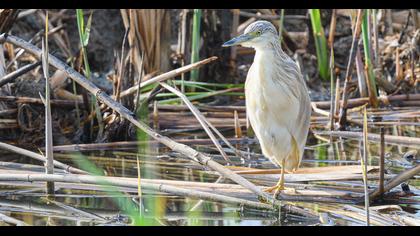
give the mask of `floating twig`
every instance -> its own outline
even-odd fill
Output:
[[[45,157],[39,154],[11,145],[1,142],[0,143],[0,148],[20,154],[29,157],[40,161],[44,163],[45,163],[46,159]],[[78,169],[62,163],[58,161],[54,160],[53,162],[54,166],[58,167],[67,171],[71,173],[82,174],[88,174],[88,172]]]

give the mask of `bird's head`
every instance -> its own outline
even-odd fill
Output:
[[[226,42],[221,46],[228,47],[236,45],[240,45],[244,47],[249,47],[256,48],[264,46],[274,40],[278,40],[278,34],[276,28],[271,23],[267,21],[261,20],[262,21],[257,21],[251,24],[245,29],[244,34],[236,37]]]

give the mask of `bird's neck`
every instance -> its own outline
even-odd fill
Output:
[[[269,42],[261,45],[255,46],[254,48],[256,52],[255,56],[254,61],[261,61],[265,59],[271,60],[269,59],[272,58],[283,58],[285,54],[282,49],[279,40],[273,40]]]

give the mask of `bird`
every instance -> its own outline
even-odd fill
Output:
[[[274,192],[274,198],[277,198],[279,193],[284,189],[284,171],[295,172],[298,168],[302,159],[310,125],[311,103],[309,93],[298,64],[282,50],[278,33],[273,24],[267,21],[261,20],[249,25],[242,34],[224,43],[222,47],[240,46],[254,48],[255,54],[253,62],[248,72],[245,83],[245,96],[246,110],[249,121],[260,144],[263,155],[278,167],[281,167],[281,177],[275,186],[264,189],[265,192]]]

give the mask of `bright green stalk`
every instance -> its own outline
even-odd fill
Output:
[[[194,63],[199,61],[199,54],[200,44],[199,46],[200,40],[200,30],[201,20],[202,10],[200,9],[194,9],[193,23],[192,38],[192,44],[191,59],[191,63]],[[193,81],[197,81],[199,77],[199,70],[194,68],[191,72],[190,80]]]
[[[112,186],[112,184],[105,180],[100,180],[98,177],[98,180],[104,189],[108,194],[117,197],[111,198],[125,214],[129,215],[133,220],[133,224],[138,226],[139,225],[149,225],[150,221],[149,223],[144,217],[140,216],[137,212],[137,206],[131,201],[122,193],[116,187]],[[73,161],[79,166],[86,170],[90,173],[97,176],[103,176],[103,171],[90,161],[89,161],[87,157],[79,153],[73,156]]]
[[[77,9],[76,12],[78,29],[79,33],[79,37],[82,48],[83,59],[85,68],[85,74],[86,78],[91,79],[91,72],[90,67],[88,61],[86,48],[88,44],[90,33],[91,23],[92,17],[92,13],[90,14],[86,28],[84,25],[84,19],[83,10],[81,9]],[[95,110],[97,121],[98,119],[98,124],[99,128],[98,137],[102,136],[104,130],[104,126],[102,121],[102,117],[100,112],[99,105],[97,102],[95,95],[91,95],[92,103],[89,105],[91,105],[91,109],[89,110]],[[91,137],[92,139],[93,123],[93,118],[91,121]]]
[[[317,57],[318,65],[318,69],[322,80],[328,80],[329,78],[328,54],[327,47],[327,42],[325,36],[325,35],[321,22],[320,10],[318,9],[310,9],[310,15],[314,38],[315,42]]]
[[[377,105],[377,90],[376,85],[375,74],[373,70],[372,60],[371,49],[371,37],[369,27],[369,23],[368,19],[370,16],[371,11],[367,10],[363,16],[362,26],[362,33],[364,50],[365,60],[365,65],[367,69],[368,78],[369,82],[369,93],[372,99],[373,104],[372,104],[375,108]]]
[[[164,199],[160,198],[148,198],[141,201],[140,204],[142,203],[148,206],[148,214],[154,215],[155,219],[161,217],[163,213],[158,210],[163,204],[165,206]],[[150,153],[150,148],[151,150],[150,144],[146,141],[150,141],[150,136],[146,134],[143,130],[137,129],[136,131],[137,141],[145,141],[138,145],[138,153],[146,153],[144,154]],[[136,114],[143,123],[149,123],[149,111],[147,106],[143,106],[139,105]],[[148,168],[147,169],[147,165],[141,165],[138,171],[142,173],[142,178],[147,178],[152,179],[156,178],[155,173]],[[152,219],[144,218],[146,217],[141,217],[143,225],[152,225],[156,224]]]

